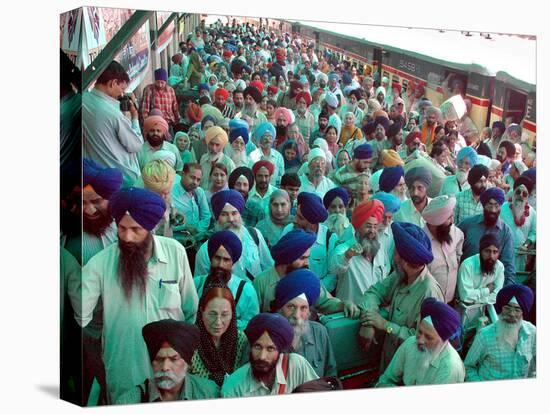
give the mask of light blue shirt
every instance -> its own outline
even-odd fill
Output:
[[[186,220],[185,224],[189,224],[196,227],[199,232],[205,232],[208,228],[212,217],[206,195],[204,189],[198,187],[194,190],[194,194],[187,192],[179,182],[172,188],[172,205],[177,211],[185,216]]]

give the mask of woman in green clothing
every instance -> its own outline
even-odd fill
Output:
[[[204,63],[197,52],[193,52],[190,57],[190,63],[188,68],[187,77],[189,81],[189,88],[196,88],[200,83],[204,83],[206,80],[205,66]]]
[[[248,361],[249,348],[247,338],[243,332],[237,330],[234,297],[230,290],[224,285],[217,283],[207,284],[200,300],[196,323],[200,331],[200,341],[198,349],[193,354],[191,365],[191,373],[214,381],[221,386],[226,375],[230,374]]]

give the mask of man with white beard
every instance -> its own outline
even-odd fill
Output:
[[[233,266],[233,273],[238,276],[244,279],[253,281],[256,276],[261,272],[268,269],[275,264],[271,256],[263,235],[253,227],[248,228],[243,225],[241,214],[244,211],[245,201],[241,193],[234,190],[222,190],[213,195],[211,201],[212,210],[216,221],[214,231],[227,230],[231,230],[238,236],[242,243],[242,248],[246,253]],[[209,274],[210,270],[210,260],[208,254],[208,241],[201,245],[197,253],[195,265],[195,275],[202,275]]]
[[[225,147],[225,152],[231,159],[237,168],[242,166],[252,168],[253,162],[248,155],[246,151],[246,147],[249,141],[249,133],[247,128],[243,127],[238,127],[230,130],[229,135],[229,141],[230,145]]]
[[[465,368],[459,355],[449,342],[450,338],[460,332],[460,315],[450,306],[433,298],[426,298],[422,304],[416,335],[408,338],[398,349],[392,359],[390,364],[379,379],[376,387],[384,387],[404,385],[429,385],[459,383],[464,382],[465,374]]]
[[[514,243],[515,259],[515,266],[518,271],[525,271],[528,257],[526,254],[528,250],[534,249],[536,241],[536,224],[537,218],[535,209],[528,204],[529,195],[533,192],[533,184],[531,180],[525,176],[521,176],[514,182],[512,200],[513,201],[504,203],[501,212],[501,218],[511,229]]]
[[[478,163],[478,159],[476,151],[471,147],[464,147],[457,153],[457,166],[458,168],[455,175],[445,177],[442,183],[439,195],[444,195],[455,196],[458,192],[469,189],[470,185],[468,182],[468,174],[471,168]]]
[[[400,209],[401,203],[400,199],[394,195],[380,191],[371,196],[371,200],[380,200],[384,206],[384,215],[378,227],[379,236],[379,240],[382,247],[387,253],[388,257],[393,258],[395,245],[391,228],[394,214]]]
[[[325,176],[326,170],[326,155],[321,148],[314,148],[309,152],[308,159],[308,171],[304,174],[300,176],[301,185],[300,188],[300,192],[308,192],[316,194],[320,197],[323,198],[328,191],[336,187],[335,183],[329,178]]]
[[[200,336],[198,327],[193,324],[167,319],[146,324],[141,331],[146,344],[151,363],[153,378],[147,378],[144,383],[136,386],[128,390],[116,400],[116,404],[133,404],[143,402],[152,402],[216,398],[220,396],[220,390],[216,383],[208,379],[187,373],[193,353],[198,346]]]
[[[360,300],[364,292],[371,286],[385,278],[391,271],[391,263],[386,251],[382,249],[379,241],[378,226],[382,219],[384,212],[384,205],[378,200],[371,200],[360,204],[354,209],[351,222],[355,231],[354,237],[336,247],[331,269],[337,276],[336,296],[343,300],[349,300],[356,303]]]
[[[329,214],[328,218],[324,223],[331,232],[336,233],[341,240],[345,240],[352,236],[350,227],[351,223],[346,215],[346,211],[349,206],[350,199],[348,191],[342,187],[335,187],[327,192],[323,198],[323,203]],[[343,236],[349,232],[349,237],[343,237]]]
[[[258,110],[258,106],[262,100],[262,96],[260,91],[256,87],[252,86],[249,86],[244,89],[243,93],[244,101],[244,106],[240,112],[235,115],[235,119],[244,119],[249,118],[252,123],[249,123],[252,130],[262,122],[267,122],[267,118],[262,112]]]
[[[466,381],[479,381],[524,378],[531,378],[536,376],[536,327],[523,319],[530,311],[534,301],[534,296],[532,290],[526,286],[516,284],[505,287],[498,292],[495,309],[499,315],[498,321],[480,330],[477,334],[464,362],[466,369]]]
[[[395,166],[383,168],[379,178],[379,190],[395,196],[402,202],[408,201],[407,191],[407,187],[404,176],[405,174],[403,167],[400,165],[395,165]]]
[[[303,356],[310,364],[319,377],[337,375],[336,361],[327,330],[322,324],[309,320],[311,306],[315,304],[320,294],[320,282],[318,277],[308,269],[298,269],[289,273],[278,282],[275,292],[275,309],[288,320],[294,331],[294,335],[291,350]]]

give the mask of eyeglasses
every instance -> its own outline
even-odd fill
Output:
[[[207,312],[206,317],[209,322],[214,322],[218,320],[219,319],[223,322],[229,321],[231,319],[232,315],[230,314],[222,314],[212,313],[208,313]]]
[[[519,188],[515,190],[515,195],[521,196],[525,198],[528,197],[529,194],[528,193],[526,190],[523,190]]]

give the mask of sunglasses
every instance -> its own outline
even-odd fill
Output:
[[[524,190],[517,188],[519,189],[516,189],[515,193],[516,195],[521,196],[525,198],[528,197],[529,194],[528,193],[526,190]]]

